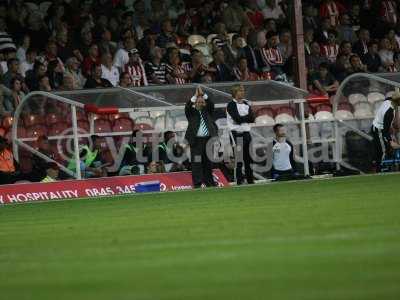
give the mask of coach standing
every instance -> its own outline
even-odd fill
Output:
[[[378,173],[379,171],[380,173],[382,160],[383,160],[392,154],[393,150],[400,149],[400,145],[393,140],[391,132],[392,126],[394,120],[397,107],[400,106],[400,91],[395,91],[393,95],[385,100],[381,105],[377,111],[373,122],[372,129],[373,140],[375,149],[375,161]]]
[[[206,185],[207,187],[216,186],[212,173],[212,164],[207,154],[207,153],[207,146],[211,147],[211,143],[207,144],[211,138],[218,135],[218,131],[213,119],[214,109],[214,103],[208,98],[207,94],[204,94],[201,88],[197,88],[196,93],[186,104],[185,108],[185,112],[188,122],[188,126],[185,137],[190,146],[192,171],[192,179],[194,188],[200,188],[202,184]],[[213,151],[208,151],[211,155]]]
[[[245,95],[245,91],[243,85],[237,84],[232,87],[232,95],[233,99],[228,103],[227,110],[227,122],[235,143],[236,169],[237,184],[239,185],[243,184],[244,180],[242,169],[244,162],[246,180],[249,185],[254,183],[253,171],[251,167],[252,160],[250,153],[251,140],[250,129],[251,131],[250,123],[253,123],[255,119],[254,114],[250,105],[249,102],[244,99]]]

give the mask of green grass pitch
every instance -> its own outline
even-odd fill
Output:
[[[297,300],[358,299],[363,300],[400,299],[400,175],[385,175],[290,183],[284,183],[238,188],[129,196],[113,198],[28,204],[0,207],[0,300],[56,300],[207,299],[284,299]]]

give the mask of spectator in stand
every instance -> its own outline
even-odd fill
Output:
[[[26,35],[23,35],[21,42],[18,48],[16,53],[16,57],[19,61],[21,63],[25,61],[26,61],[26,53],[29,48],[31,43],[30,36],[25,34]]]
[[[47,65],[43,63],[38,60],[36,60],[34,64],[34,68],[26,73],[25,81],[29,89],[29,90],[34,91],[39,89],[39,77],[46,75],[47,69]]]
[[[137,49],[131,49],[129,52],[129,61],[127,65],[125,66],[124,71],[128,73],[131,77],[132,85],[136,87],[139,86],[147,86],[148,82],[144,66],[140,57],[139,53]]]
[[[225,57],[224,53],[221,49],[219,50],[214,51],[213,56],[213,61],[210,65],[209,71],[212,72],[213,76],[213,81],[219,82],[228,81],[232,81],[234,78],[232,73],[232,69],[225,63]]]
[[[212,50],[214,51],[218,49],[222,49],[228,43],[229,39],[228,34],[226,29],[226,25],[223,23],[220,22],[215,25],[215,31],[217,35],[217,36],[212,39]]]
[[[6,110],[13,113],[17,107],[21,102],[21,101],[25,95],[22,90],[22,82],[21,78],[17,77],[14,77],[11,81],[10,94],[8,95],[4,95],[4,105]]]
[[[32,48],[28,48],[26,52],[26,60],[20,62],[20,74],[24,77],[26,76],[26,72],[32,70],[37,56],[37,52],[36,50]]]
[[[158,85],[165,84],[167,83],[166,74],[166,65],[162,60],[163,56],[163,52],[161,48],[160,47],[157,47],[153,48],[150,55],[151,59],[151,61],[147,62],[145,66],[146,75],[150,84],[154,84]]]
[[[340,44],[339,49],[339,55],[341,55],[346,56],[349,62],[350,62],[350,58],[352,54],[353,56],[352,49],[352,45],[351,43],[347,41],[344,41]]]
[[[257,74],[251,72],[248,68],[247,63],[247,59],[244,57],[242,57],[238,59],[238,61],[237,68],[236,66],[233,70],[235,77],[236,80],[241,81],[253,81],[258,80],[258,78]]]
[[[305,6],[303,16],[303,24],[304,28],[310,28],[316,31],[319,29],[319,22],[318,17],[317,19],[318,14],[315,9],[315,7],[311,4],[309,4]]]
[[[63,78],[63,76],[65,69],[60,60],[54,60],[50,62],[49,63],[47,69],[47,73],[52,90],[56,90],[60,88],[62,84]]]
[[[177,38],[170,20],[169,19],[165,19],[161,24],[161,33],[158,37],[155,44],[161,48],[165,48],[168,43],[177,43]]]
[[[85,57],[83,62],[82,65],[82,71],[84,76],[86,77],[90,76],[90,72],[92,69],[93,65],[100,65],[101,61],[100,63],[99,50],[97,44],[92,44],[90,47],[88,52],[88,56]]]
[[[277,32],[277,23],[275,19],[269,18],[264,20],[264,32],[267,33],[271,31],[273,32]]]
[[[312,86],[310,86],[310,92],[323,95],[327,95],[331,96],[335,94],[339,85],[339,83],[335,78],[329,71],[329,65],[326,63],[322,63],[319,67],[319,71],[315,73],[312,75],[311,80]]]
[[[321,51],[322,55],[326,57],[329,63],[333,64],[336,60],[337,56],[339,52],[339,46],[337,42],[337,32],[334,30],[330,30],[328,33],[328,43],[321,46]]]
[[[65,76],[63,77],[68,76],[72,78],[74,83],[73,84],[76,89],[82,89],[85,84],[86,80],[86,79],[82,74],[80,70],[80,63],[77,58],[74,56],[67,59],[66,64],[64,75]]]
[[[359,30],[358,35],[358,40],[354,43],[352,52],[362,57],[367,54],[368,50],[368,44],[370,40],[370,35],[369,30],[363,28]]]
[[[356,35],[352,26],[350,16],[346,13],[344,13],[339,17],[340,23],[337,28],[338,36],[338,40],[339,42],[346,41],[353,43],[356,41]]]
[[[204,55],[198,50],[193,50],[192,53],[192,62],[188,64],[185,65],[188,71],[189,80],[192,82],[201,83],[208,74],[208,67],[204,60]]]
[[[330,22],[330,24],[334,29],[339,23],[339,16],[346,11],[345,7],[338,1],[334,0],[324,0],[321,5],[320,8],[320,17],[325,18],[329,18]]]
[[[313,75],[314,72],[317,72],[321,63],[327,63],[328,61],[326,57],[321,55],[321,51],[318,42],[314,41],[311,45],[311,54],[307,56],[306,57],[306,64],[308,71],[309,75]]]
[[[66,62],[68,58],[72,57],[73,56],[77,57],[80,61],[83,61],[83,57],[81,52],[73,45],[69,39],[68,33],[68,29],[66,28],[61,28],[57,31],[56,36],[56,40],[59,58],[64,62]]]
[[[179,16],[177,23],[177,33],[181,36],[186,38],[195,32],[196,32],[200,22],[199,19],[196,8],[188,6],[183,14]]]
[[[330,23],[330,19],[329,18],[325,18],[321,20],[321,25],[318,31],[316,31],[315,35],[316,39],[320,44],[321,45],[325,45],[329,43],[329,31],[330,33],[332,29],[333,30]],[[335,32],[335,36],[336,38],[336,34]]]
[[[118,68],[116,68],[113,64],[113,58],[111,54],[111,53],[106,52],[102,54],[101,60],[102,64],[101,65],[102,73],[102,77],[103,79],[107,79],[114,87],[118,85],[119,80],[120,76]]]
[[[88,89],[95,88],[109,88],[114,86],[107,79],[103,79],[102,76],[102,69],[100,65],[92,64],[92,69],[90,73],[91,74],[87,80],[85,84],[84,88]]]
[[[169,61],[167,65],[167,73],[166,77],[168,82],[171,84],[176,84],[178,85],[187,83],[189,79],[189,75],[187,69],[182,65],[181,60],[179,56],[179,54],[173,53],[171,53],[169,57]]]
[[[114,57],[114,61],[113,65],[118,68],[120,72],[124,70],[125,65],[128,64],[129,60],[129,56],[128,51],[130,51],[135,48],[136,44],[134,39],[130,37],[124,39],[123,46],[123,48],[120,48],[116,53]]]
[[[144,37],[140,40],[137,46],[137,50],[138,49],[141,56],[144,61],[148,61],[151,60],[150,54],[156,46],[157,33],[151,29],[147,29],[144,33]]]
[[[257,0],[258,3],[264,17],[264,19],[272,19],[277,20],[281,23],[285,18],[285,14],[283,10],[281,5],[282,1],[280,0]]]
[[[123,88],[129,88],[133,87],[131,77],[129,73],[127,72],[122,72],[120,75],[119,84],[117,85]]]
[[[11,50],[16,51],[16,47],[13,40],[12,36],[7,32],[7,24],[4,18],[0,18],[0,52],[4,52],[3,53],[8,50]]]
[[[236,63],[239,57],[243,56],[243,41],[239,35],[235,33],[232,37],[232,44],[228,43],[227,45],[222,48],[226,59],[226,63],[230,66],[234,66]]]
[[[64,91],[69,91],[76,90],[77,88],[75,85],[74,78],[72,76],[64,74],[62,82],[62,84],[59,89],[59,90]]]
[[[340,82],[342,82],[346,77],[350,75],[351,71],[351,67],[350,65],[349,58],[345,55],[339,55],[337,58],[336,62],[332,69],[333,69],[332,72],[335,78]]]
[[[239,31],[241,26],[244,25],[248,25],[252,27],[253,27],[253,25],[244,11],[242,7],[239,3],[239,0],[229,0],[228,5],[225,9],[223,13],[223,17],[222,20],[226,25],[227,29],[231,32],[237,32]]]
[[[304,32],[304,38],[305,52],[305,56],[307,60],[307,56],[311,55],[311,45],[314,40],[314,30],[311,28],[306,28]]]
[[[374,40],[368,43],[368,51],[362,58],[362,62],[367,66],[367,70],[370,72],[374,73],[379,72],[383,72],[384,70],[383,66],[382,65],[381,59],[378,52],[379,47],[378,42]]]
[[[397,51],[394,55],[393,60],[394,58],[394,65],[392,69],[392,72],[399,72],[400,68],[400,53],[398,52]]]
[[[242,49],[243,54],[242,55],[246,57],[248,65],[250,71],[254,73],[258,73],[259,66],[258,66],[255,48],[256,48],[257,44],[257,32],[253,32],[249,37],[247,40],[247,45]]]
[[[47,44],[46,46],[45,57],[47,62],[50,62],[54,60],[59,60],[58,53],[58,49],[57,45],[54,41],[50,40]]]
[[[397,35],[395,30],[394,29],[390,29],[386,35],[390,43],[390,47],[394,52],[398,52],[400,50],[399,43],[399,37]]]
[[[379,54],[382,64],[382,65],[386,71],[390,72],[394,64],[393,57],[394,53],[391,48],[390,43],[390,42],[387,38],[383,38],[380,43],[380,47]]]
[[[391,27],[397,24],[398,20],[397,4],[396,1],[392,0],[383,0],[381,1],[380,14],[381,20],[384,22],[387,27]]]
[[[279,37],[277,32],[270,31],[266,34],[267,42],[266,47],[260,49],[260,54],[259,56],[261,60],[259,63],[264,68],[269,66],[272,73],[274,77],[285,75],[283,69],[284,63],[284,59],[282,53],[278,47],[279,41]]]
[[[349,12],[350,20],[351,18],[351,24],[354,26],[359,28],[361,23],[361,19],[360,15],[361,9],[360,4],[356,3],[358,2],[353,2],[351,8]],[[370,0],[366,1],[365,0],[365,4],[369,5]]]
[[[79,51],[80,55],[78,56],[77,57],[80,62],[83,62],[84,57],[87,57],[89,54],[89,49],[93,43],[93,36],[91,30],[86,28],[84,28],[81,30],[81,34],[79,43],[79,47],[77,50]]]
[[[254,29],[257,30],[261,29],[263,27],[264,17],[257,4],[256,1],[246,1],[244,4],[244,10],[247,16],[247,17],[253,26]]]
[[[49,78],[47,75],[44,75],[38,78],[38,89],[39,91],[50,92],[52,89]]]
[[[7,88],[11,88],[11,82],[13,78],[18,77],[22,79],[23,78],[21,74],[19,72],[19,63],[18,59],[14,58],[13,59],[9,59],[7,62],[7,66],[8,70],[3,76],[3,83]]]
[[[99,33],[100,39],[98,43],[100,53],[105,54],[103,53],[108,53],[112,55],[116,52],[116,46],[112,41],[112,36],[110,30],[104,27],[102,28],[101,28]]]
[[[292,43],[291,34],[290,30],[286,29],[282,29],[279,35],[279,43],[277,47],[278,47],[280,52],[281,52],[284,62],[286,63],[288,60],[293,54],[293,48]]]
[[[352,54],[349,59],[351,67],[351,73],[364,73],[368,71],[367,68],[367,66],[363,64],[359,56],[355,54]]]
[[[215,2],[210,0],[206,0],[202,5],[201,9],[198,10],[199,21],[198,32],[200,34],[206,36],[209,34],[210,28],[212,28],[215,23],[215,12],[213,9],[214,3]]]

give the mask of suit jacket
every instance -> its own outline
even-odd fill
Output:
[[[232,71],[228,66],[227,64],[223,64],[217,65],[213,62],[209,65],[212,67],[216,69],[217,69],[217,71],[214,75],[214,81],[219,82],[233,81],[234,79],[234,77]]]
[[[188,142],[190,146],[194,146],[196,143],[196,139],[200,124],[200,113],[201,113],[206,123],[210,138],[218,135],[218,130],[213,118],[215,107],[214,109],[214,104],[210,98],[209,99],[205,100],[206,104],[205,108],[201,112],[194,107],[194,103],[189,99],[185,106],[185,114],[188,121],[188,127],[185,136],[185,138]]]
[[[367,55],[368,49],[367,50],[366,48],[367,52],[363,52],[365,51],[362,43],[359,39],[357,42],[355,42],[352,48],[353,53],[357,54],[360,58],[364,56],[366,53]]]
[[[257,61],[257,56],[256,52],[251,46],[247,45],[243,48],[243,51],[248,63],[248,67],[250,71],[254,73],[258,73],[259,69],[259,67]]]

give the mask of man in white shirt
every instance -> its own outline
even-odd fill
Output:
[[[114,87],[118,85],[120,74],[119,70],[113,65],[113,61],[112,56],[110,53],[104,53],[102,56],[101,60],[102,64],[101,63],[102,74],[102,78],[107,80],[111,82],[111,83]]]
[[[135,48],[135,42],[133,38],[129,37],[124,40],[124,48],[119,49],[115,54],[114,59],[113,65],[118,68],[120,72],[124,70],[125,65],[129,62],[129,51]]]
[[[294,158],[294,147],[292,143],[286,139],[286,131],[285,127],[281,124],[276,124],[273,128],[275,135],[275,139],[273,140],[272,157],[272,178],[277,180],[284,179],[292,179],[296,172],[296,164]]]
[[[252,139],[250,133],[251,128],[250,123],[254,123],[255,117],[249,102],[244,99],[245,95],[245,91],[243,85],[237,84],[232,87],[232,101],[228,103],[227,110],[227,123],[233,137],[235,145],[236,167],[237,184],[239,185],[243,184],[244,180],[242,169],[244,163],[246,180],[248,184],[253,184],[254,180],[253,171],[251,165],[252,161],[250,153],[251,143]]]
[[[33,70],[34,63],[36,59],[37,55],[37,51],[36,50],[32,48],[28,48],[28,49],[26,52],[26,60],[20,63],[20,73],[24,78],[25,76],[27,71],[32,70]]]
[[[396,111],[398,106],[400,106],[400,92],[396,91],[393,95],[385,100],[381,105],[377,111],[374,119],[371,131],[372,131],[374,147],[375,149],[375,157],[374,162],[375,162],[377,171],[380,172],[381,170],[381,164],[383,160],[392,154],[393,150],[400,149],[400,146],[394,139],[391,132]]]

